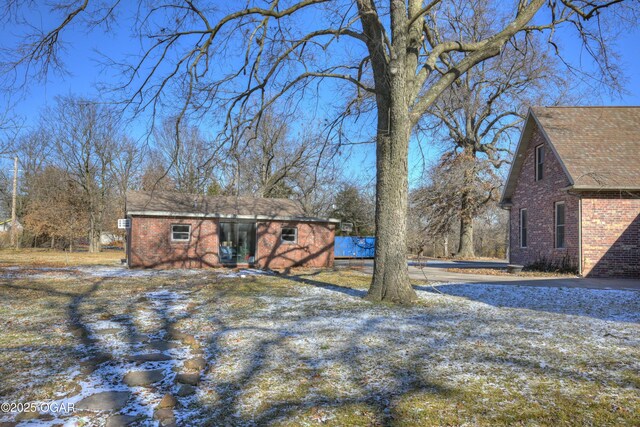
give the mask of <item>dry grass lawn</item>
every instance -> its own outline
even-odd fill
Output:
[[[416,285],[421,300],[413,307],[374,305],[361,299],[370,277],[354,272],[299,272],[292,276],[260,275],[249,272],[205,271],[155,272],[96,266],[62,270],[10,269],[0,280],[0,393],[5,401],[66,400],[76,402],[100,390],[127,390],[133,393],[121,413],[136,417],[138,425],[156,425],[153,417],[160,399],[167,393],[179,394],[174,375],[185,370],[185,360],[202,351],[206,361],[194,394],[179,398],[173,414],[178,425],[391,426],[496,426],[533,425],[556,426],[587,425],[599,426],[640,425],[640,293],[629,291],[607,291],[488,285]],[[129,359],[151,340],[169,342],[168,331],[177,330],[196,341],[171,341],[176,346],[162,352],[170,360],[133,364]],[[64,416],[37,414],[39,426],[66,422],[70,425],[105,425],[109,412],[83,412]],[[162,369],[164,380],[150,388],[123,386],[123,375],[133,369]],[[16,414],[0,415],[0,421],[15,421]],[[100,354],[99,366],[87,367]]]
[[[125,257],[124,251],[112,250],[106,250],[99,253],[77,252],[68,252],[55,250],[37,249],[22,249],[18,250],[10,249],[0,249],[0,268],[11,266],[59,267],[85,265],[116,265],[120,264],[121,259]]]

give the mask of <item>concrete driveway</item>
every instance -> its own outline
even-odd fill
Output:
[[[503,268],[507,266],[508,262],[490,261],[464,261],[442,260],[427,260],[422,262],[423,266],[409,260],[409,277],[416,280],[427,280],[436,282],[459,283],[508,284],[530,286],[557,287],[569,287],[595,289],[640,290],[640,279],[611,279],[585,278],[561,276],[555,277],[530,277],[471,274],[446,271],[451,268],[462,269]],[[334,264],[339,268],[355,268],[369,274],[373,273],[373,260],[355,260],[337,259]]]

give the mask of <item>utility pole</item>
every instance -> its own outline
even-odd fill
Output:
[[[14,159],[14,169],[13,186],[12,203],[11,226],[11,246],[15,248],[19,247],[18,246],[17,231],[16,221],[17,223],[17,194],[18,172],[18,158],[17,155]]]

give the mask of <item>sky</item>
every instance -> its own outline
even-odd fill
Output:
[[[24,121],[26,127],[35,125],[42,109],[54,105],[56,96],[74,94],[82,96],[93,97],[98,93],[96,86],[100,83],[113,83],[119,76],[106,73],[100,63],[105,58],[101,55],[112,57],[122,57],[127,54],[137,54],[140,50],[136,40],[129,38],[128,23],[116,24],[110,33],[86,32],[83,28],[73,27],[62,34],[66,47],[62,57],[69,75],[49,75],[46,80],[41,82],[29,81],[26,90],[12,94],[10,99],[6,92],[2,92],[2,105],[11,104],[13,112]],[[594,89],[585,100],[585,104],[620,105],[640,105],[640,28],[627,28],[616,41],[619,60],[626,78],[624,94],[612,94]],[[360,178],[372,177],[375,164],[375,150],[372,144],[354,148],[345,166],[345,175]],[[559,32],[558,38],[563,46],[563,54],[576,66],[589,70],[591,66],[577,39],[572,34]],[[410,173],[413,178],[420,175],[423,153],[428,160],[435,158],[441,149],[426,141],[417,141],[413,139],[410,155]],[[23,28],[10,22],[3,22],[0,32],[0,47],[11,49]],[[30,12],[29,21],[42,28],[51,28],[55,19],[44,6],[38,10]],[[146,120],[143,118],[130,125],[128,130],[135,138],[144,136]],[[7,167],[5,159],[1,168]],[[335,97],[335,92],[326,97]],[[589,86],[590,82],[585,82],[585,87]]]

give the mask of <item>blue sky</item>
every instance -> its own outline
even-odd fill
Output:
[[[87,33],[83,28],[73,27],[62,34],[67,45],[62,58],[70,75],[50,75],[46,82],[29,82],[28,90],[19,97],[13,97],[15,114],[24,119],[27,126],[36,124],[41,109],[54,105],[55,96],[73,94],[90,97],[95,96],[97,92],[96,87],[98,83],[112,83],[116,77],[104,72],[99,63],[101,59],[99,52],[111,57],[121,57],[126,54],[136,54],[139,50],[138,42],[129,38],[127,29],[116,25],[111,33]],[[595,90],[587,92],[591,95],[585,99],[585,104],[622,105],[640,105],[640,53],[640,30],[636,28],[628,28],[617,41],[617,50],[621,54],[619,62],[622,66],[626,79],[626,93],[618,96]],[[372,177],[375,158],[375,151],[372,145],[355,147],[345,167],[345,175],[363,178]],[[589,71],[592,66],[577,40],[569,34],[560,32],[558,37],[563,45],[563,53],[574,65]],[[5,24],[0,31],[0,44],[4,47],[10,46],[15,37],[20,35],[21,28],[11,24]],[[411,176],[416,177],[420,172],[422,155],[414,140],[410,155]],[[46,9],[31,14],[28,20],[49,29],[53,22]],[[422,150],[429,159],[435,157],[440,150],[433,145],[423,141]],[[129,128],[129,132],[135,137],[141,137],[144,132],[144,124],[140,120]],[[7,96],[3,93],[4,106],[7,102]]]

